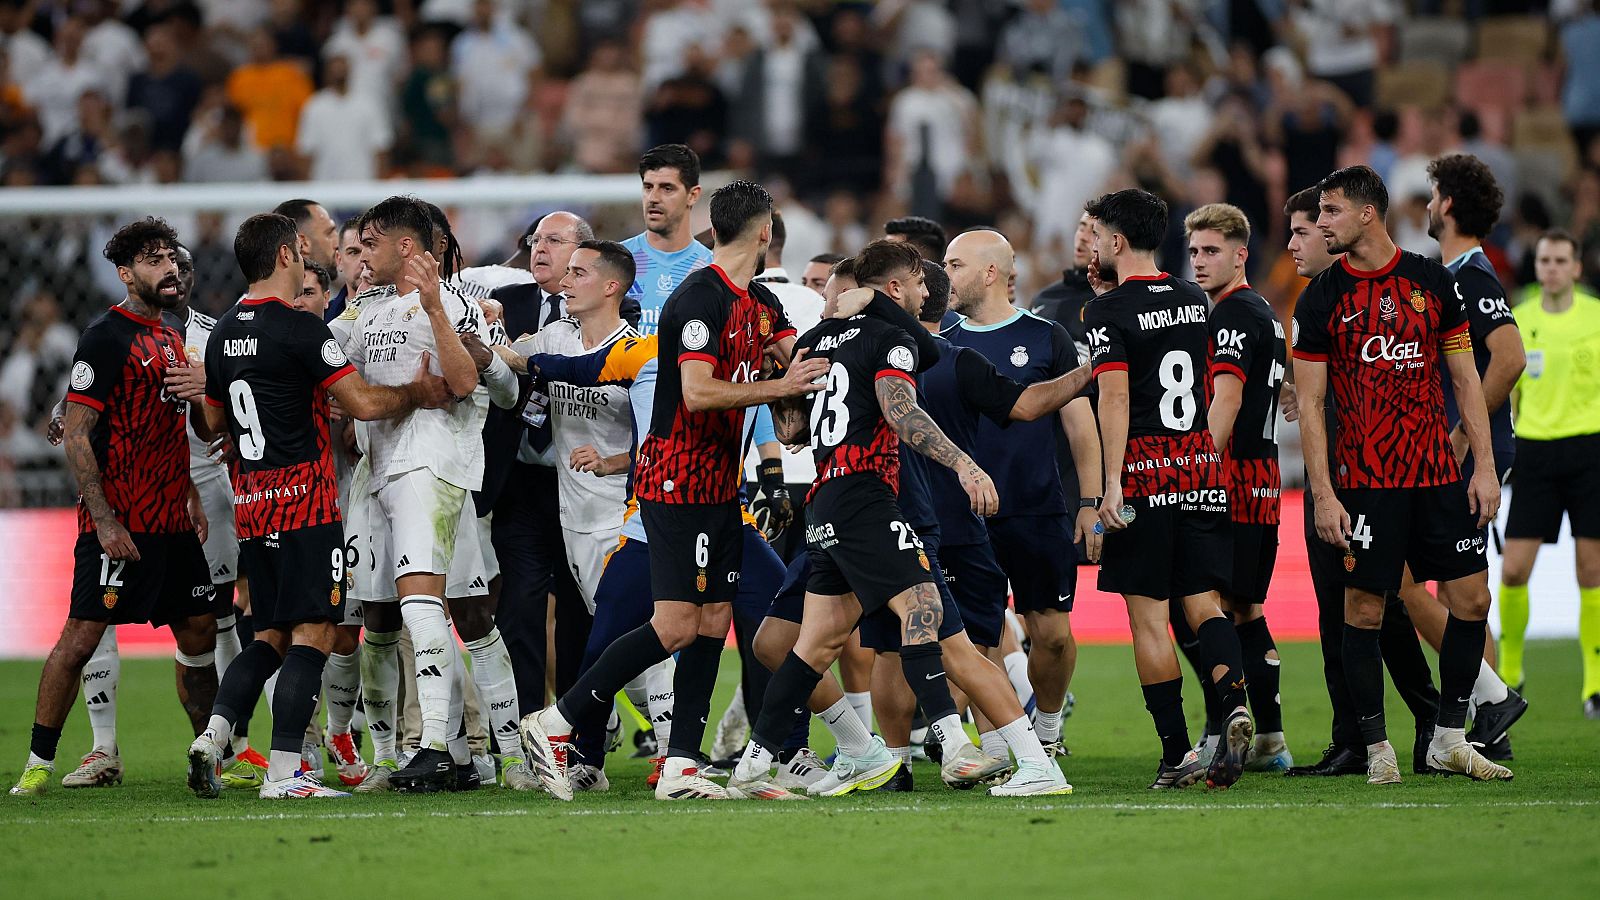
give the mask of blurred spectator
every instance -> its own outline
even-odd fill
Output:
[[[943,217],[943,206],[952,199],[963,176],[970,174],[969,163],[979,158],[976,98],[954,81],[945,70],[941,56],[925,49],[912,56],[910,82],[891,102],[886,130],[885,186],[901,201],[908,203],[911,213],[937,219]]]
[[[226,81],[227,97],[243,114],[255,145],[265,150],[294,145],[301,109],[314,91],[311,80],[300,63],[280,57],[273,31],[260,27],[250,35],[250,61],[235,69]]]
[[[113,110],[105,96],[95,89],[79,95],[74,127],[50,148],[42,162],[40,176],[45,183],[61,185],[72,183],[80,166],[95,166],[103,154],[117,142],[112,120]]]
[[[1421,196],[1425,200],[1431,194],[1430,179],[1427,170],[1429,163],[1450,148],[1451,131],[1447,110],[1436,109],[1423,112],[1417,119],[1416,135],[1410,152],[1397,159],[1385,181],[1393,205],[1410,198]]]
[[[181,148],[203,90],[203,84],[197,73],[185,63],[176,42],[174,29],[166,24],[149,28],[145,38],[145,50],[148,60],[148,69],[134,74],[129,83],[128,108],[141,110],[149,117],[154,145],[166,149]]]
[[[1399,15],[1398,4],[1392,0],[1295,0],[1291,20],[1305,48],[1307,72],[1314,78],[1330,82],[1341,90],[1359,107],[1370,106],[1374,98],[1376,68],[1381,63],[1380,38]]]
[[[870,93],[860,63],[853,57],[835,55],[828,64],[823,95],[808,115],[806,145],[811,156],[808,180],[801,185],[806,191],[821,194],[838,185],[846,185],[852,190],[864,192],[877,189],[882,176],[884,132],[876,95]]]
[[[1393,111],[1383,110],[1374,114],[1372,121],[1373,143],[1369,150],[1368,164],[1386,181],[1399,157],[1399,153],[1395,143],[1399,133],[1399,118]]]
[[[887,90],[884,72],[886,68],[885,60],[873,38],[865,12],[859,8],[843,7],[834,12],[831,24],[831,55],[835,64],[846,61],[855,63],[858,71],[857,78],[863,91],[872,101],[880,114],[886,108],[880,99]]]
[[[869,241],[869,235],[861,220],[861,209],[856,193],[840,189],[829,194],[824,206],[824,224],[827,230],[826,252],[854,255]]]
[[[1345,94],[1327,82],[1307,81],[1292,53],[1285,48],[1276,48],[1265,55],[1264,59],[1274,103],[1265,114],[1265,135],[1283,154],[1287,168],[1286,193],[1290,194],[1315,184],[1337,167],[1338,152],[1354,112],[1351,102]]]
[[[113,105],[119,108],[125,96],[120,88],[108,87],[110,80],[82,51],[86,26],[82,19],[70,16],[57,27],[54,44],[55,53],[37,68],[26,72],[21,80],[27,100],[38,114],[46,145],[53,144],[76,128],[78,97],[89,89],[105,90]]]
[[[1252,273],[1258,271],[1257,262],[1268,257],[1261,252],[1263,238],[1274,231],[1268,192],[1269,166],[1253,111],[1243,97],[1235,95],[1224,98],[1218,107],[1212,127],[1195,150],[1193,167],[1214,170],[1224,182],[1223,199],[1241,209],[1252,224],[1250,244],[1251,256],[1250,269]]]
[[[826,89],[826,60],[815,46],[816,38],[809,29],[801,30],[802,20],[791,8],[779,8],[771,19],[772,39],[770,45],[756,50],[743,61],[732,130],[736,136],[750,143],[763,170],[794,176],[804,145],[804,129],[807,110],[815,106]]]
[[[315,65],[318,59],[318,45],[316,37],[307,21],[308,17],[300,0],[271,0],[268,21],[282,55],[302,60],[309,66]]]
[[[48,421],[52,406],[65,392],[66,380],[77,345],[77,332],[64,322],[56,296],[48,290],[37,290],[24,300],[19,310],[16,335],[7,348],[5,362],[0,365],[0,401],[8,405],[28,427],[41,426]]]
[[[933,52],[940,60],[949,60],[954,53],[956,44],[955,21],[946,4],[936,0],[882,0],[873,6],[871,21],[881,35],[890,37],[891,60],[901,66],[914,66],[916,55],[925,52]]]
[[[349,82],[351,91],[371,98],[387,117],[393,94],[404,72],[406,51],[404,31],[393,18],[379,15],[377,0],[350,0],[342,17],[323,48],[324,59],[343,55],[349,62],[350,69]]]
[[[1561,99],[1563,112],[1574,133],[1580,152],[1584,152],[1596,135],[1600,135],[1600,50],[1600,11],[1591,1],[1584,12],[1561,26],[1559,36],[1564,72]]]
[[[1030,190],[1022,172],[1012,172],[1012,180],[1034,217],[1034,237],[1039,248],[1053,248],[1054,256],[1063,257],[1070,250],[1079,220],[1088,201],[1103,192],[1117,165],[1116,152],[1110,142],[1086,127],[1089,114],[1088,103],[1080,96],[1072,93],[1060,101],[1047,124],[1032,130],[1026,137],[1026,163],[1037,175],[1036,189]]]
[[[31,29],[29,20],[33,4],[28,0],[0,0],[0,43],[4,44],[8,60],[8,70],[13,83],[23,84],[42,70],[54,54],[48,41]]]
[[[128,78],[144,69],[147,64],[146,53],[139,34],[118,18],[119,6],[116,0],[91,0],[76,7],[86,12],[87,29],[83,42],[82,54],[105,72],[113,85],[125,85]]]
[[[715,14],[708,0],[666,0],[661,9],[645,19],[640,45],[643,89],[650,94],[665,82],[685,74],[689,66],[688,53],[691,48],[714,54],[720,50],[726,22]]]
[[[40,502],[28,496],[18,470],[29,468],[60,455],[39,432],[31,430],[18,420],[16,412],[9,403],[0,401],[0,508],[10,508]],[[64,498],[57,498],[56,502],[65,502]]]
[[[1014,77],[1021,78],[1034,73],[1045,75],[1057,84],[1069,78],[1076,63],[1088,56],[1082,24],[1055,0],[1026,0],[1021,13],[1011,20],[1002,33],[996,58],[1012,68]]]
[[[399,144],[404,156],[398,161],[405,166],[420,165],[448,170],[455,158],[452,130],[457,122],[457,83],[449,68],[447,39],[440,27],[430,26],[419,30],[412,44],[413,67],[402,87],[400,99],[403,137]]]
[[[393,142],[388,118],[374,99],[352,88],[353,67],[343,55],[331,55],[324,60],[323,87],[307,101],[301,111],[296,149],[309,163],[309,179],[316,181],[356,181],[376,178],[387,163],[387,156]]]
[[[243,118],[239,110],[229,103],[214,111],[207,121],[199,124],[196,140],[186,142],[184,180],[191,182],[248,182],[265,180],[269,175],[266,156],[245,139]]]
[[[1513,198],[1519,195],[1520,180],[1516,158],[1504,145],[1488,140],[1483,136],[1478,116],[1470,109],[1459,109],[1457,113],[1456,129],[1460,139],[1459,148],[1460,152],[1477,157],[1486,164],[1494,176],[1505,198]],[[1502,207],[1500,220],[1505,221],[1511,216],[1510,203]]]
[[[975,92],[980,90],[982,82],[997,57],[1003,59],[1005,55],[997,53],[997,46],[1003,29],[1016,8],[1011,0],[953,0],[950,5],[955,27],[956,38],[950,68],[957,81]]]
[[[462,124],[474,130],[480,142],[492,142],[510,138],[517,123],[526,113],[531,81],[541,64],[541,53],[531,37],[505,13],[497,13],[494,0],[474,0],[471,23],[456,37],[451,49],[451,67],[459,88],[459,111]]]
[[[724,158],[728,103],[712,78],[716,63],[714,57],[699,45],[690,43],[685,53],[686,67],[683,73],[661,83],[651,100],[645,117],[651,145],[674,143],[686,144],[698,154],[706,168],[714,168],[723,164]]]
[[[1569,230],[1578,240],[1581,250],[1581,278],[1589,287],[1592,292],[1600,293],[1600,170],[1585,169],[1578,176],[1573,192],[1573,206]]]
[[[1171,66],[1190,57],[1194,41],[1192,22],[1199,4],[1198,0],[1121,0],[1115,7],[1120,54],[1126,65],[1127,90],[1131,95],[1155,100],[1162,95],[1167,71]]]
[[[1150,103],[1147,113],[1165,163],[1180,179],[1188,176],[1197,147],[1211,130],[1215,117],[1212,105],[1201,94],[1201,74],[1193,63],[1185,61],[1168,68],[1165,80],[1165,96]]]
[[[615,40],[605,39],[596,44],[587,67],[572,83],[567,100],[563,126],[572,148],[573,163],[583,170],[595,173],[617,173],[633,171],[641,148],[642,102],[640,77],[628,66],[626,46]]]

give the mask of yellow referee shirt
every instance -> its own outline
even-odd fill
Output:
[[[1513,312],[1523,338],[1528,363],[1516,386],[1515,430],[1518,437],[1533,440],[1551,440],[1600,433],[1600,301],[1575,295],[1572,307],[1563,313],[1549,313],[1537,299],[1516,305]]]

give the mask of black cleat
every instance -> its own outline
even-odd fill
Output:
[[[914,784],[912,770],[910,764],[903,764],[889,780],[879,787],[869,792],[877,793],[900,792],[914,792]]]
[[[929,760],[937,764],[943,764],[942,753],[942,745],[933,734],[930,727],[923,746],[924,752]]]
[[[453,789],[457,782],[456,766],[448,752],[429,748],[418,751],[405,768],[397,770],[390,775],[389,782],[395,791],[407,793],[431,793]]]
[[[1496,743],[1506,736],[1512,726],[1527,710],[1528,702],[1516,692],[1508,689],[1508,695],[1505,700],[1495,703],[1478,705],[1476,711],[1472,727],[1467,733],[1466,738],[1469,743],[1481,748]]]
[[[1288,777],[1328,777],[1367,774],[1366,755],[1363,748],[1342,747],[1336,744],[1330,744],[1324,752],[1320,761],[1316,764],[1291,767],[1284,773]]]
[[[1510,738],[1508,733],[1498,741],[1485,745],[1474,745],[1478,752],[1487,759],[1498,762],[1510,761],[1514,759]]]
[[[464,765],[455,765],[454,780],[448,790],[455,792],[463,792],[477,790],[482,786],[481,776],[474,764],[470,762]]]
[[[1418,722],[1416,728],[1416,732],[1413,748],[1413,773],[1419,775],[1434,774],[1438,771],[1428,764],[1427,760],[1428,750],[1432,740],[1434,729],[1434,724]]]
[[[1206,776],[1207,767],[1195,751],[1190,750],[1177,766],[1169,766],[1163,761],[1158,768],[1157,778],[1149,787],[1153,790],[1185,788],[1199,781]]]
[[[1209,766],[1206,777],[1207,786],[1214,789],[1225,789],[1236,783],[1242,774],[1245,760],[1254,738],[1254,725],[1245,708],[1241,707],[1229,715],[1222,732],[1223,736]]]
[[[635,750],[629,758],[638,759],[648,759],[658,756],[658,744],[654,729],[636,731],[633,736]]]
[[[1600,720],[1600,693],[1595,693],[1586,698],[1584,702],[1583,709],[1585,717],[1590,720]]]

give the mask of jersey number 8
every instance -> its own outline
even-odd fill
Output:
[[[1188,352],[1181,350],[1172,350],[1163,357],[1159,366],[1158,375],[1161,386],[1165,389],[1159,403],[1159,416],[1164,426],[1175,431],[1186,432],[1192,427],[1197,408],[1193,390],[1195,384],[1193,363]]]
[[[233,381],[229,386],[229,392],[233,415],[238,427],[237,444],[238,450],[242,458],[254,461],[264,458],[266,446],[252,390],[248,382],[241,379]]]

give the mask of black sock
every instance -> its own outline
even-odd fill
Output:
[[[240,607],[234,606],[236,630],[242,647],[247,646],[254,641],[253,616]]]
[[[1200,640],[1188,623],[1181,602],[1169,602],[1169,620],[1180,652],[1188,662],[1198,678],[1206,712],[1206,733],[1221,735],[1229,709],[1223,709],[1219,695],[1215,688],[1210,670],[1202,654]]]
[[[245,647],[230,665],[219,687],[213,713],[235,724],[235,733],[243,735],[238,723],[246,721],[261,694],[266,682],[282,663],[277,651],[264,641],[254,641]]]
[[[1170,767],[1179,766],[1191,748],[1181,696],[1182,678],[1142,686],[1146,707],[1151,715],[1162,746],[1162,762]]]
[[[322,674],[327,656],[313,647],[295,644],[285,655],[279,673],[272,710],[273,724],[271,750],[299,753],[309,724],[315,712],[322,681]]]
[[[571,689],[559,698],[557,705],[562,716],[573,725],[592,720],[597,710],[609,710],[617,693],[631,680],[646,669],[670,656],[651,624],[647,622],[613,642],[584,674],[579,677]]]
[[[903,646],[900,652],[903,674],[916,697],[930,725],[949,715],[955,714],[956,708],[952,698],[942,662],[942,649],[937,642]]]
[[[802,721],[810,719],[806,701],[824,676],[790,650],[767,686],[764,702],[754,722],[752,737],[755,742],[775,754],[784,747],[797,719]],[[676,725],[673,738],[676,744]]]
[[[1265,617],[1238,624],[1236,628],[1242,652],[1247,691],[1257,733],[1274,733],[1283,731],[1280,695],[1280,667],[1277,659],[1268,657],[1276,648]]]
[[[696,759],[700,754],[725,639],[699,635],[695,642],[679,653],[674,680],[674,715],[668,755]],[[804,706],[804,695],[799,705]]]
[[[1433,683],[1433,675],[1414,624],[1401,601],[1394,595],[1390,595],[1386,603],[1380,641],[1383,663],[1395,688],[1417,723],[1431,726],[1437,718],[1440,695]]]
[[[1441,641],[1439,657],[1441,697],[1437,723],[1442,728],[1464,728],[1471,694],[1481,667],[1486,627],[1486,620],[1461,620],[1451,613],[1447,620]]]
[[[50,762],[54,762],[62,732],[62,728],[54,728],[34,723],[32,729],[30,748],[31,753],[41,759]]]
[[[1217,694],[1221,712],[1225,715],[1246,704],[1246,687],[1239,636],[1232,623],[1226,617],[1218,616],[1204,621],[1196,631],[1201,647],[1201,654],[1207,665],[1204,681],[1209,681]],[[1226,670],[1220,679],[1214,678],[1212,674],[1219,665]]]
[[[799,717],[784,744],[785,751],[790,752],[797,751],[809,745],[810,723],[810,717],[809,712]]]
[[[1384,707],[1383,663],[1379,640],[1381,630],[1362,628],[1346,623],[1343,632],[1342,652],[1346,677],[1358,718],[1358,725],[1364,742],[1367,746],[1387,741]]]

